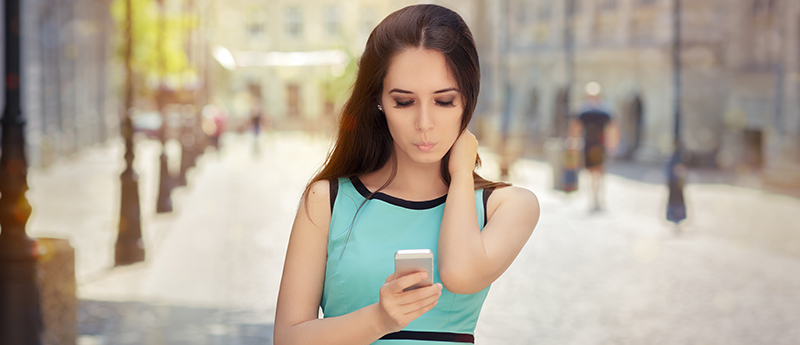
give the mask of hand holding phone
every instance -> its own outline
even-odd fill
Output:
[[[431,249],[412,249],[408,250],[398,250],[395,254],[395,278],[397,278],[420,271],[426,271],[428,274],[426,279],[404,290],[405,291],[413,290],[422,287],[433,285],[434,266],[433,263],[433,255]]]

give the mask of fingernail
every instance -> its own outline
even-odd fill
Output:
[[[440,291],[444,288],[443,287],[441,283],[437,283],[437,286]]]

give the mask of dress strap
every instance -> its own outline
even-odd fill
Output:
[[[334,205],[338,192],[339,186],[339,182],[337,178],[334,178],[329,180],[329,184],[330,204],[331,212],[333,212]]]
[[[484,216],[483,221],[484,219],[484,227],[488,222],[488,215],[487,208],[488,200],[495,188],[493,187],[489,187],[491,188],[487,188],[483,189],[482,194],[483,208]]]

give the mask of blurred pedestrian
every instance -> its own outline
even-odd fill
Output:
[[[220,138],[222,134],[225,131],[227,122],[227,111],[216,101],[211,104],[205,106],[202,113],[203,117],[202,127],[204,132],[209,138],[214,148],[218,151],[220,147]]]
[[[259,136],[262,128],[263,116],[261,104],[260,99],[257,99],[254,103],[251,109],[250,117],[251,127],[253,131],[254,135],[254,153],[258,154],[260,150],[259,141]]]
[[[539,218],[539,205],[535,195],[528,190],[484,179],[475,173],[478,143],[474,135],[466,129],[476,105],[480,81],[479,60],[473,38],[463,19],[454,12],[438,5],[414,5],[390,14],[375,28],[367,41],[353,90],[343,110],[336,142],[323,166],[307,186],[297,212],[289,242],[276,310],[274,337],[275,345],[294,343],[321,344],[435,344],[452,342],[473,343],[475,326],[490,284],[510,266],[529,238]],[[432,272],[425,271],[395,276],[393,256],[397,250],[429,248],[434,256]],[[430,276],[432,282],[414,290],[406,290]],[[317,318],[320,306],[325,318]]]
[[[601,84],[594,82],[590,82],[585,85],[586,98],[577,117],[571,121],[570,132],[570,138],[581,138],[583,142],[584,166],[589,172],[591,176],[592,202],[592,211],[601,211],[602,192],[601,192],[605,171],[606,146],[610,143],[605,132],[616,127],[613,117],[613,110],[609,103],[603,100]]]
[[[255,102],[251,108],[250,117],[250,124],[254,134],[256,138],[259,136],[262,126],[263,115],[260,102]]]

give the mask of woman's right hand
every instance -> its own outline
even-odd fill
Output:
[[[427,276],[427,272],[418,272],[395,279],[394,273],[389,276],[380,290],[380,300],[378,304],[381,320],[385,330],[389,333],[400,331],[404,328],[412,321],[429,311],[436,305],[441,294],[442,287],[441,283],[404,292],[405,289],[412,286],[417,283],[423,281]]]

